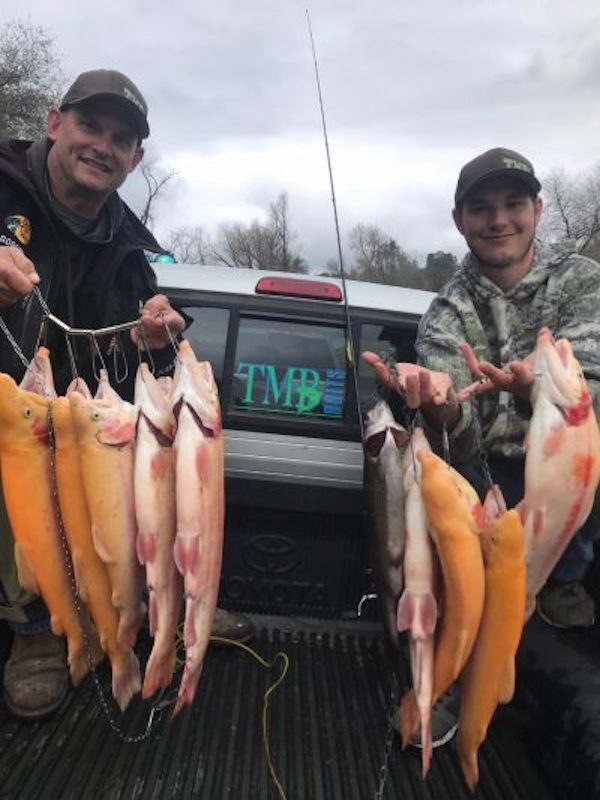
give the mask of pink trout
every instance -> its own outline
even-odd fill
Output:
[[[168,686],[172,679],[176,654],[175,640],[183,594],[183,581],[175,563],[173,551],[176,536],[175,475],[173,444],[175,421],[164,391],[144,362],[138,368],[135,387],[135,403],[138,411],[134,477],[136,517],[138,526],[137,556],[146,569],[146,582],[149,594],[149,627],[154,643],[146,668],[143,690],[143,697],[149,697],[159,688]]]
[[[535,379],[532,390],[533,413],[526,440],[525,481],[525,494],[519,509],[525,528],[527,575],[527,619],[533,611],[536,597],[574,535],[586,520],[591,510],[600,477],[600,434],[590,395],[580,366],[573,354],[570,343],[565,339],[555,341],[547,327],[539,331],[534,358]]]
[[[218,595],[222,559],[224,516],[224,470],[221,416],[218,393],[211,366],[208,362],[198,362],[188,341],[184,340],[179,344],[179,359],[172,389],[173,408],[177,423],[175,441],[177,532],[174,552],[177,566],[184,579],[185,606],[184,641],[186,653],[185,666],[173,715],[193,701],[210,636]]]
[[[421,477],[421,465],[416,453],[432,451],[422,429],[416,427],[403,457],[404,485],[406,493],[406,532],[404,562],[404,578],[405,588],[399,603],[397,622],[399,631],[408,630],[413,688],[421,724],[422,768],[423,778],[427,773],[430,765],[432,750],[430,723],[433,690],[434,638],[438,612],[434,589],[434,558],[433,547],[427,525],[427,518],[420,487]]]

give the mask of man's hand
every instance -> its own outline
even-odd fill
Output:
[[[473,349],[466,343],[462,343],[461,349],[469,369],[476,381],[463,389],[458,394],[459,400],[463,401],[472,396],[494,390],[511,392],[519,399],[529,402],[531,390],[534,380],[533,362],[534,354],[530,354],[527,358],[521,361],[516,360],[509,363],[507,372],[486,361],[478,361]]]
[[[460,418],[460,407],[453,389],[450,376],[446,373],[433,371],[409,362],[398,362],[392,370],[381,357],[374,353],[366,351],[360,357],[374,369],[377,377],[380,381],[396,391],[403,397],[410,408],[419,408],[431,426],[439,429],[445,423],[451,431]]]
[[[162,349],[171,343],[167,326],[174,338],[185,329],[185,322],[181,315],[171,307],[166,296],[158,294],[147,300],[142,309],[140,317],[140,325],[131,330],[131,337],[136,346],[140,340],[150,349]]]
[[[0,246],[0,307],[6,307],[11,305],[21,298],[26,297],[39,282],[39,277],[32,262],[17,247]]]

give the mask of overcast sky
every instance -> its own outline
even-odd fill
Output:
[[[82,70],[100,67],[119,68],[135,81],[148,101],[151,136],[147,149],[164,170],[177,170],[178,176],[156,207],[155,235],[165,240],[170,230],[185,225],[200,225],[212,236],[222,221],[261,219],[282,189],[288,193],[291,224],[304,257],[316,271],[337,253],[326,157],[306,14],[309,9],[318,60],[345,260],[350,261],[345,235],[358,222],[378,225],[410,253],[419,257],[441,248],[462,255],[464,247],[450,219],[455,179],[464,161],[497,144],[515,149],[530,157],[540,175],[555,167],[581,172],[600,160],[600,0],[314,0],[310,3],[293,0],[178,0],[104,0],[100,2],[28,0],[20,7],[2,0],[5,19],[20,18],[44,27],[54,36],[56,49],[69,83]],[[143,196],[139,179],[131,177],[121,193],[138,210]]]

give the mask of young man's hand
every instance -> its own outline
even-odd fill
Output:
[[[185,322],[181,315],[171,307],[166,295],[158,294],[147,300],[142,309],[140,317],[140,325],[131,330],[131,337],[136,346],[140,340],[150,349],[161,349],[171,344],[170,332],[174,338],[185,329]]]
[[[521,400],[529,402],[531,390],[534,381],[533,362],[533,354],[529,355],[526,359],[513,361],[508,364],[509,371],[505,371],[486,361],[478,361],[473,349],[466,343],[462,343],[461,349],[469,369],[476,381],[463,389],[458,394],[460,401],[465,400],[472,396],[494,390],[511,392]]]
[[[434,371],[409,362],[398,362],[392,369],[378,354],[366,351],[360,357],[373,368],[378,379],[383,383],[396,391],[403,397],[410,408],[420,409],[429,424],[438,429],[445,423],[450,430],[456,425],[460,417],[460,406],[453,388],[450,376],[446,373]]]
[[[20,299],[27,296],[39,282],[39,277],[32,262],[16,247],[0,246],[0,307],[8,307]]]

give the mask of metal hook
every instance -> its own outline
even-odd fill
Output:
[[[73,350],[72,344],[70,340],[68,335],[65,335],[65,342],[71,369],[72,376],[74,380],[78,380],[79,377],[77,367],[76,359]]]
[[[102,367],[108,375],[108,370],[96,337],[94,333],[89,334],[92,356],[92,368],[95,379],[100,383],[101,376],[96,367],[96,355],[99,359]]]
[[[114,377],[117,384],[123,383],[129,377],[129,366],[120,337],[120,333],[117,332],[112,336],[107,353],[107,355],[112,355]],[[118,362],[120,354],[123,366],[123,370],[121,373]]]
[[[142,353],[145,352],[149,363],[152,374],[156,376],[156,365],[150,349],[148,346],[144,335],[142,326],[140,325],[137,342],[138,358],[138,362],[141,364],[143,360],[142,357]]]

